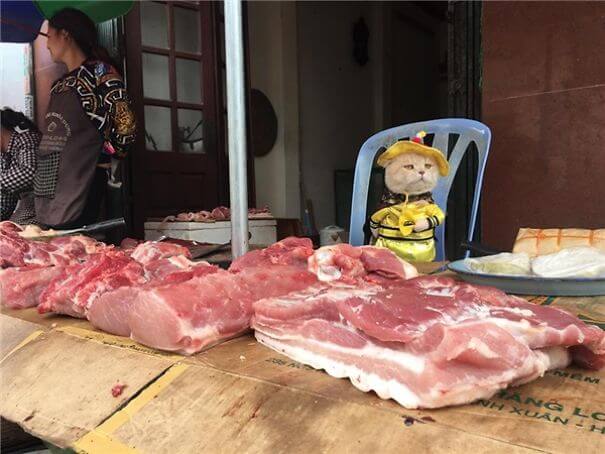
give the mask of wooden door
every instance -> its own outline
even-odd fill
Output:
[[[224,115],[219,48],[219,39],[217,3],[209,2],[156,2],[137,2],[125,20],[125,44],[127,55],[127,77],[129,90],[136,110],[139,127],[138,143],[132,157],[132,200],[135,232],[140,234],[145,219],[186,211],[209,209],[226,202],[224,186],[226,179],[226,158],[224,148]]]

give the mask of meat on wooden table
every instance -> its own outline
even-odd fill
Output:
[[[391,398],[408,408],[431,408],[468,403],[480,398],[488,398],[500,389],[534,380],[550,369],[565,367],[573,362],[583,367],[598,369],[605,365],[605,333],[596,326],[589,326],[565,311],[547,306],[539,306],[491,288],[479,287],[442,277],[422,277],[409,280],[394,280],[377,283],[362,279],[355,282],[335,282],[310,288],[303,292],[274,298],[266,298],[255,303],[252,326],[259,342],[298,361],[326,371],[333,376],[349,378],[354,385],[364,391],[374,390],[381,398]]]

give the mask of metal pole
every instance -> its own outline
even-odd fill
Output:
[[[224,6],[225,26],[226,70],[229,160],[229,170],[232,254],[235,259],[248,251],[248,225],[246,127],[243,42],[242,7],[240,0],[225,0]]]

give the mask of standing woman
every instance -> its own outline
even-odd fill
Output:
[[[22,113],[6,108],[0,111],[1,134],[0,149],[0,221],[9,220],[19,224],[35,224],[35,214],[33,190],[33,185],[36,168],[36,149],[40,140],[40,134],[34,124]]]
[[[106,187],[111,160],[123,158],[135,140],[136,124],[123,81],[106,50],[99,46],[95,24],[87,15],[76,9],[66,8],[56,13],[49,21],[47,46],[54,62],[66,64],[68,73],[53,84],[48,108],[42,128],[43,135],[38,152],[38,165],[34,185],[36,215],[39,223],[49,228],[64,229],[77,227],[95,222],[98,218]]]

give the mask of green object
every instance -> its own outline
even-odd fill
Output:
[[[92,0],[66,0],[62,1],[48,0],[39,0],[34,2],[44,17],[49,19],[58,11],[64,8],[75,8],[87,14],[95,23],[99,23],[127,14],[133,6],[134,1]]]

